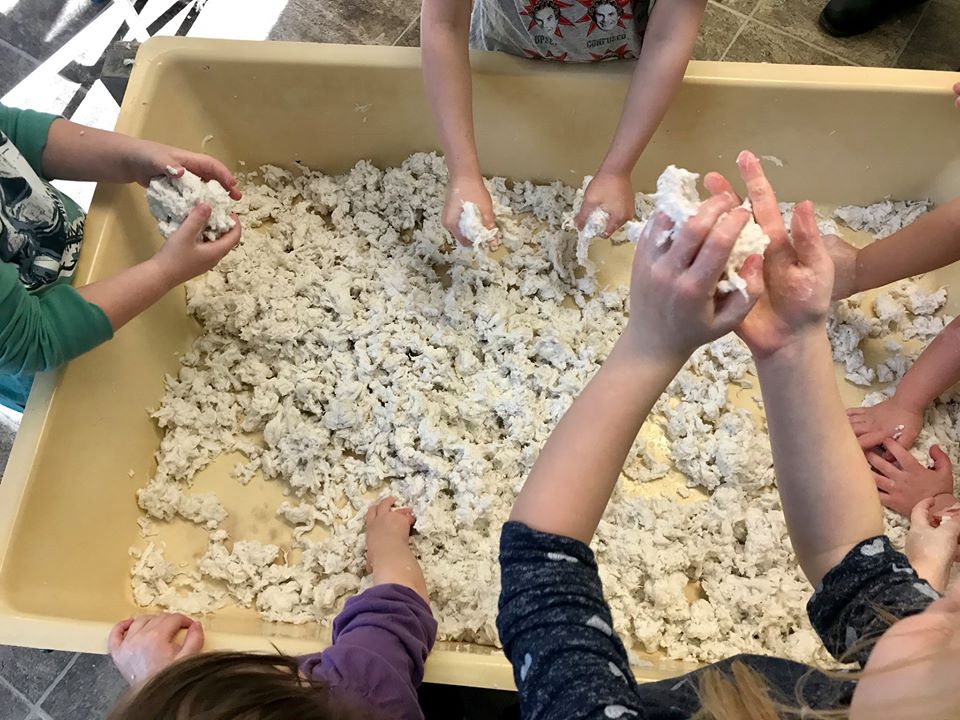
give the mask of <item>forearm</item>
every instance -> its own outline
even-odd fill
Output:
[[[935,209],[900,231],[873,243],[859,251],[856,270],[856,291],[860,292],[936,269],[960,260],[960,197]]]
[[[655,4],[615,135],[599,171],[628,176],[663,119],[673,98],[680,86],[695,43],[706,3],[701,0],[675,0],[669,3],[663,2]]]
[[[472,111],[472,88],[468,42],[471,3],[446,0],[426,0],[423,4],[423,20],[422,58],[425,89],[440,136],[450,176],[480,176],[480,170],[475,141]]]
[[[101,308],[108,318],[114,331],[118,329],[162,298],[170,290],[180,282],[171,276],[155,258],[133,266],[110,278],[78,288],[77,292],[89,302]]]
[[[121,134],[88,127],[59,118],[51,125],[42,159],[44,173],[47,177],[65,180],[124,183],[136,180],[127,160],[133,155],[139,140]]]
[[[836,565],[854,545],[883,531],[882,511],[873,479],[862,452],[848,423],[836,382],[828,340],[821,328],[779,352],[757,361],[779,489],[788,530],[801,566],[812,584],[817,584],[826,572]]]
[[[899,383],[895,395],[898,402],[920,413],[936,398],[960,380],[960,316],[951,322],[932,342],[924,351]]]
[[[591,541],[614,488],[627,455],[642,425],[654,404],[685,361],[684,357],[660,359],[646,357],[631,338],[623,335],[601,368],[557,425],[540,454],[516,502],[510,519],[522,523],[535,530],[573,538],[587,543]]]
[[[412,589],[429,604],[429,596],[425,579],[420,565],[409,546],[398,547],[390,557],[381,559],[373,566],[372,575],[374,585],[397,584]]]

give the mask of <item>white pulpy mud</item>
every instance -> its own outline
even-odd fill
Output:
[[[270,166],[245,179],[244,198],[236,205],[244,226],[243,241],[215,270],[188,285],[188,308],[204,328],[154,414],[163,433],[156,474],[138,494],[148,536],[172,517],[186,518],[209,532],[209,549],[198,563],[183,568],[166,560],[160,536],[145,537],[132,571],[136,602],[199,614],[232,603],[254,608],[268,621],[328,623],[348,596],[364,586],[363,515],[371,495],[393,493],[419,515],[413,547],[422,561],[442,639],[496,644],[499,531],[544,440],[610,350],[625,324],[627,288],[604,286],[577,262],[577,232],[568,228],[578,191],[560,184],[490,182],[505,251],[496,261],[482,249],[458,247],[440,225],[447,177],[442,158],[418,153],[396,168],[381,170],[364,161],[338,178],[311,171],[292,173]],[[697,352],[658,402],[650,422],[659,429],[662,449],[638,439],[594,544],[617,629],[629,645],[681,659],[712,661],[740,652],[770,653],[809,662],[826,657],[803,612],[811,590],[795,563],[781,513],[763,422],[733,400],[731,387],[753,384],[751,355],[737,338],[730,335]],[[298,552],[295,563],[282,547],[228,535],[226,503],[190,486],[196,473],[226,451],[240,451],[249,459],[234,471],[240,484],[259,474],[287,489],[288,499],[276,510]],[[830,330],[847,355],[857,352],[856,339],[886,331],[852,302],[840,305]],[[901,329],[943,320],[941,307],[909,290],[889,295]],[[956,406],[938,403],[923,440],[956,448]],[[675,492],[646,497],[642,488],[676,470],[686,478],[685,502]],[[684,592],[692,581],[702,594],[692,605]],[[638,208],[650,213],[649,196],[638,196]],[[888,370],[896,380],[904,368],[893,360]],[[862,358],[849,371],[863,375]],[[328,532],[315,540],[315,526]]]

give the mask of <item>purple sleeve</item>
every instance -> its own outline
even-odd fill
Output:
[[[375,586],[348,600],[333,625],[333,645],[323,652],[302,657],[299,662],[304,673],[323,681],[346,696],[358,697],[390,718],[398,720],[423,720],[417,697],[417,687],[422,680],[425,661],[436,639],[437,625],[427,602],[411,589],[395,583]]]

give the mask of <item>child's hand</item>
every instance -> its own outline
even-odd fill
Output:
[[[366,516],[367,557],[368,565],[376,576],[378,569],[390,564],[399,557],[409,557],[409,537],[416,520],[414,513],[410,508],[394,508],[397,498],[392,496],[380,501],[371,506]]]
[[[936,499],[931,497],[917,503],[911,513],[911,523],[905,546],[905,553],[919,576],[929,582],[932,587],[942,593],[946,588],[953,563],[960,558],[960,549],[957,544],[960,537],[960,503],[954,502],[952,507],[944,511],[939,520],[932,510]]]
[[[495,219],[492,200],[481,176],[469,178],[451,178],[448,188],[442,219],[442,224],[456,239],[462,246],[470,246],[471,242],[461,234],[459,224],[464,202],[471,202],[477,205],[483,225],[489,229],[495,228]]]
[[[747,283],[747,298],[740,291],[721,295],[715,290],[736,239],[749,218],[749,211],[738,207],[736,197],[730,192],[706,200],[670,242],[658,247],[656,241],[673,227],[673,222],[661,212],[650,219],[639,240],[633,263],[630,299],[630,316],[624,335],[641,352],[662,359],[684,359],[698,347],[725,334],[741,322],[762,291],[762,262],[759,256],[748,258],[740,273]]]
[[[922,500],[944,494],[952,494],[953,490],[952,466],[949,459],[939,446],[935,445],[930,448],[930,456],[934,464],[932,469],[924,468],[904,446],[895,440],[888,438],[883,441],[883,446],[894,458],[895,462],[890,462],[876,452],[867,452],[867,460],[874,469],[874,475],[883,505],[905,516]]]
[[[756,219],[771,240],[764,257],[763,267],[764,293],[736,331],[757,357],[767,356],[789,345],[808,332],[822,330],[830,302],[834,272],[833,263],[819,233],[811,202],[796,205],[792,223],[792,240],[788,237],[774,192],[764,174],[759,161],[752,153],[744,151],[738,159],[739,168],[746,185]],[[731,185],[717,173],[711,173],[704,180],[710,192],[729,191]]]
[[[200,653],[204,642],[203,625],[181,614],[164,613],[159,615],[148,615],[122,621],[114,626],[108,638],[108,648],[117,669],[132,686],[141,684],[178,660]],[[182,629],[187,631],[181,643],[176,639]]]
[[[585,192],[582,206],[575,220],[576,227],[582,231],[591,213],[598,208],[602,208],[610,215],[603,236],[608,237],[636,214],[635,199],[630,177],[600,172],[590,182]]]
[[[886,438],[894,438],[904,447],[908,448],[912,446],[923,425],[923,410],[904,403],[895,396],[870,407],[851,408],[847,410],[847,416],[862,448],[868,450],[881,445]]]
[[[241,236],[241,226],[236,214],[232,216],[236,224],[233,229],[213,241],[203,241],[200,235],[210,217],[211,209],[207,204],[199,204],[187,217],[177,232],[170,236],[153,258],[169,281],[171,286],[176,286],[215,267],[223,257],[238,244]]]
[[[834,264],[834,280],[831,300],[835,301],[849,297],[857,292],[856,279],[856,272],[859,249],[848,243],[837,235],[823,235],[822,240]]]
[[[149,141],[135,141],[126,162],[131,177],[142,186],[147,187],[153,177],[164,175],[181,177],[185,168],[205,181],[217,180],[235,201],[241,199],[241,193],[237,188],[237,179],[220,161],[208,155],[190,152],[166,145]],[[174,168],[176,172],[170,172],[168,168]]]
[[[953,85],[953,91],[957,96],[955,100],[955,104],[957,108],[960,108],[960,82]]]

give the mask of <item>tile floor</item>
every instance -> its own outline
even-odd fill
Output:
[[[103,127],[112,127],[118,109],[97,81],[105,49],[114,41],[164,34],[261,39],[419,46],[419,0],[387,0],[361,5],[345,0],[121,0],[112,3],[87,0],[0,0],[0,97],[12,104],[31,104]],[[757,62],[861,65],[950,70],[960,70],[960,35],[955,30],[960,13],[960,0],[929,0],[876,31],[857,38],[838,40],[823,34],[816,22],[824,0],[710,0],[695,54],[697,59]],[[0,646],[0,720],[95,720],[102,717],[126,686],[106,657]],[[497,718],[513,702],[510,693],[484,693],[436,687],[427,689],[424,700],[429,717]],[[5,465],[18,420],[0,412],[0,472]]]

